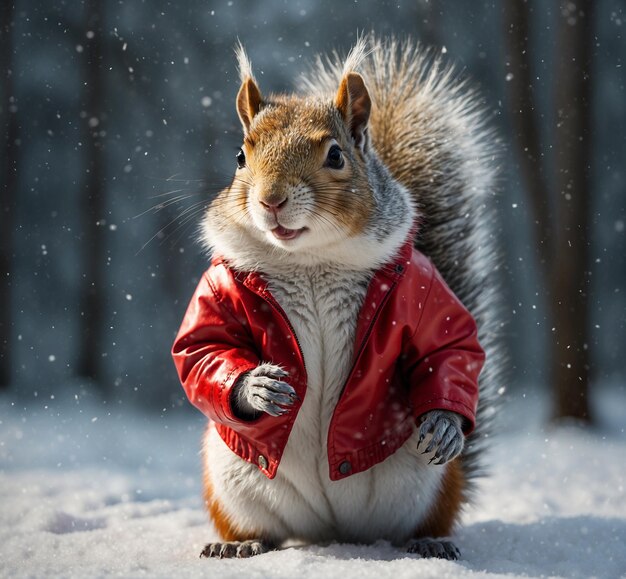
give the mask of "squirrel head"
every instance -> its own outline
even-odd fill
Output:
[[[362,231],[371,213],[372,197],[367,177],[364,156],[367,152],[367,127],[371,106],[368,92],[361,75],[351,72],[342,79],[333,102],[324,102],[293,96],[277,96],[264,99],[253,77],[249,73],[243,80],[236,99],[237,110],[244,132],[243,143],[237,155],[237,167],[231,190],[242,202],[241,210],[249,214],[251,223],[263,236],[268,243],[288,251],[323,246],[347,236],[354,236]]]
[[[368,126],[372,104],[365,82],[361,75],[348,68],[338,83],[334,97],[324,98],[293,95],[262,95],[243,48],[239,46],[238,51],[241,85],[236,98],[236,107],[243,129],[243,142],[236,156],[235,174],[231,185],[220,193],[210,206],[205,222],[205,238],[211,248],[227,255],[235,239],[239,255],[242,249],[240,240],[245,239],[263,252],[287,261],[319,261],[327,251],[351,253],[359,237],[364,235],[375,219],[376,195],[372,181],[371,159],[376,156],[370,148]]]

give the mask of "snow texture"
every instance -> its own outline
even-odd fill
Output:
[[[626,577],[626,473],[625,390],[621,388],[604,391],[596,404],[602,427],[592,432],[570,427],[546,428],[540,396],[515,394],[505,406],[507,421],[491,452],[492,476],[482,481],[476,506],[468,510],[454,539],[464,557],[460,561],[422,560],[382,542],[372,546],[353,545],[297,546],[245,560],[210,560],[197,558],[204,544],[216,537],[202,509],[198,448],[204,424],[202,416],[170,411],[152,416],[80,399],[68,401],[53,400],[26,405],[0,397],[0,577],[99,577],[108,575],[163,577],[185,576],[246,577],[397,579],[420,577]]]

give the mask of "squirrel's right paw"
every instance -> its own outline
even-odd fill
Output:
[[[422,453],[423,454],[433,454],[428,464],[442,465],[458,456],[462,451],[464,447],[464,437],[462,429],[462,425],[463,417],[458,414],[451,411],[441,410],[434,410],[427,413],[420,418],[422,422],[419,431],[418,449],[423,441],[429,436],[431,437]]]
[[[232,398],[235,414],[244,418],[255,418],[259,412],[264,412],[272,416],[280,416],[286,413],[298,398],[293,387],[280,379],[287,377],[288,373],[279,366],[267,363],[263,363],[252,370],[242,375],[233,389]]]

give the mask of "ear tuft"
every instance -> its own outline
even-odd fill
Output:
[[[361,34],[347,56],[344,63],[342,75],[345,76],[349,73],[358,70],[362,63],[372,52],[372,50],[369,46],[369,38]]]
[[[366,134],[371,108],[371,100],[369,94],[362,77],[358,73],[350,72],[343,77],[338,91],[335,98],[335,105],[341,114],[344,121],[349,129],[357,147],[365,152],[367,147],[367,141]]]
[[[262,104],[262,97],[254,77],[250,61],[241,42],[238,42],[235,51],[237,58],[240,78],[242,83],[237,96],[236,104],[238,114],[243,126],[244,133],[248,133],[254,116],[259,112]]]
[[[237,44],[234,49],[238,64],[239,76],[242,83],[249,78],[255,80],[253,73],[251,64],[248,56],[241,42],[238,40]]]

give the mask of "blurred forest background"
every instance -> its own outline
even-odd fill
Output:
[[[195,239],[202,209],[233,174],[241,133],[234,105],[238,79],[233,49],[238,37],[249,51],[262,91],[290,90],[314,54],[349,50],[359,30],[416,37],[451,61],[479,87],[491,119],[503,141],[498,209],[505,329],[511,364],[507,388],[554,387],[566,414],[585,417],[585,384],[623,388],[626,381],[626,62],[626,12],[624,0],[463,2],[448,0],[341,2],[302,0],[242,1],[72,1],[3,0],[0,10],[0,187],[0,385],[23,398],[96,393],[111,404],[132,402],[158,410],[186,404],[168,353],[187,303],[208,261]]]

